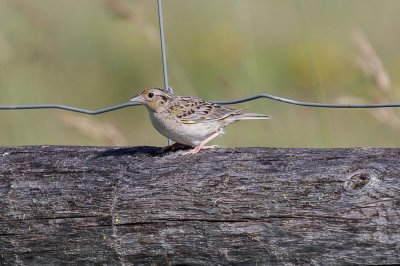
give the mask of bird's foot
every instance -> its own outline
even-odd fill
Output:
[[[161,149],[159,153],[173,152],[178,150],[192,148],[192,146],[190,146],[178,143],[174,143],[174,144],[163,147]]]
[[[219,148],[219,146],[218,145],[204,146],[199,145],[197,146],[191,150],[187,152],[182,153],[182,156],[191,154],[195,154],[199,152],[202,149],[210,149]]]

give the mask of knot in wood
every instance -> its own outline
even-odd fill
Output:
[[[363,169],[365,170],[359,170],[350,174],[347,179],[343,185],[344,189],[348,192],[354,194],[360,192],[377,179],[376,173],[372,170],[368,169]]]

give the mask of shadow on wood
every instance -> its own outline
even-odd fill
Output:
[[[293,149],[247,148],[206,150],[192,156],[180,156],[182,151],[162,153],[155,147],[137,147],[127,148],[38,146],[34,147],[0,147],[0,264],[45,265],[76,264],[140,265],[159,264],[215,265],[300,264],[387,264],[400,262],[400,149]]]

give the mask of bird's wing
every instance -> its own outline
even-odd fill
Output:
[[[189,124],[202,123],[214,121],[221,120],[231,115],[238,114],[242,113],[245,108],[241,109],[235,109],[203,101],[199,99],[192,97],[179,97],[178,101],[174,105],[170,106],[170,112],[174,115],[184,123]]]

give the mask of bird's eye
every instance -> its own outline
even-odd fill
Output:
[[[148,93],[148,98],[153,98],[154,97],[154,93]]]

